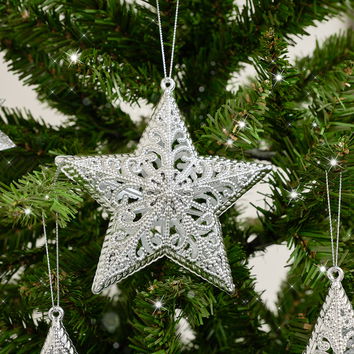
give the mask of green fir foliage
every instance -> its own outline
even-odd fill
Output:
[[[324,299],[329,283],[319,266],[331,266],[331,248],[325,194],[325,172],[332,157],[339,163],[330,170],[330,183],[333,211],[337,206],[339,171],[343,171],[343,189],[340,264],[346,274],[343,284],[351,300],[354,294],[353,190],[354,174],[353,134],[354,98],[354,32],[350,30],[331,36],[309,56],[290,63],[286,52],[295,35],[306,35],[308,26],[350,10],[351,1],[267,0],[248,0],[242,8],[233,1],[181,1],[180,15],[175,59],[177,78],[176,98],[200,154],[222,155],[233,159],[269,161],[275,166],[268,180],[271,189],[266,196],[266,207],[258,209],[258,218],[239,221],[242,210],[230,209],[221,219],[225,244],[236,288],[236,293],[230,296],[166,259],[159,260],[100,295],[92,295],[90,288],[108,222],[104,211],[89,196],[56,172],[53,160],[59,154],[125,153],[135,148],[148,117],[133,120],[122,104],[157,103],[161,93],[159,84],[162,77],[161,57],[154,1],[138,1],[134,4],[119,0],[13,0],[0,2],[0,45],[9,69],[18,75],[22,82],[36,90],[39,99],[68,117],[67,123],[55,128],[24,110],[0,107],[0,127],[16,144],[15,148],[0,152],[0,354],[39,353],[48,330],[45,313],[50,306],[49,286],[41,220],[44,214],[48,225],[50,256],[54,264],[54,220],[57,213],[60,221],[60,264],[61,304],[65,311],[65,326],[80,353],[243,353],[248,354],[303,353]],[[273,312],[267,308],[254,288],[255,280],[248,267],[248,258],[270,245],[282,243],[292,249],[288,276],[278,295],[277,311]],[[230,80],[247,64],[253,65],[258,75],[235,92],[226,89]],[[160,1],[167,50],[169,53],[175,1]],[[181,325],[187,322],[194,339],[186,341]],[[289,199],[290,191],[298,191],[299,198]],[[70,62],[70,54],[78,54],[78,62]]]

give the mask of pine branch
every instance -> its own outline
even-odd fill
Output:
[[[354,42],[354,32],[351,28],[345,32],[332,35],[320,46],[318,42],[316,43],[316,47],[313,54],[311,56],[307,56],[297,60],[296,65],[301,76],[301,82],[302,87],[306,87],[308,85],[314,85],[322,81],[326,81],[335,79],[339,79],[338,77],[329,75],[328,74],[339,65],[344,62],[353,58],[353,50],[352,50]]]
[[[165,259],[161,260],[120,283],[119,296],[92,296],[89,291],[107,225],[103,212],[97,204],[63,180],[53,184],[54,167],[43,168],[58,154],[93,154],[129,150],[139,138],[143,124],[133,124],[129,116],[118,109],[118,115],[111,102],[118,97],[130,102],[142,98],[155,103],[160,95],[158,84],[161,77],[160,51],[153,1],[132,8],[121,1],[94,2],[85,0],[79,2],[51,0],[26,2],[16,0],[0,5],[3,21],[0,30],[0,41],[11,67],[27,84],[36,86],[39,97],[72,117],[68,126],[55,129],[33,119],[30,114],[8,109],[1,110],[2,130],[9,134],[19,147],[1,153],[0,164],[3,183],[0,188],[0,214],[2,218],[0,238],[0,293],[7,303],[0,312],[0,353],[25,353],[39,351],[48,329],[43,314],[49,309],[48,280],[42,242],[41,217],[43,210],[48,218],[48,231],[53,229],[53,214],[58,211],[63,228],[60,232],[62,305],[65,310],[65,324],[81,353],[113,353],[118,342],[121,351],[146,352],[253,353],[302,352],[318,312],[326,285],[317,265],[329,263],[330,243],[324,203],[324,171],[329,157],[336,156],[344,173],[344,185],[342,217],[341,265],[347,272],[344,284],[350,296],[354,292],[352,252],[353,243],[349,232],[352,228],[353,108],[352,33],[333,37],[315,51],[314,56],[303,59],[292,65],[287,61],[286,52],[290,34],[304,34],[306,26],[346,10],[344,1],[323,1],[320,6],[314,1],[248,1],[243,11],[235,11],[234,1],[192,1],[181,5],[176,62],[178,70],[176,97],[194,136],[201,137],[198,148],[201,153],[219,154],[230,158],[263,157],[263,150],[277,168],[270,179],[271,190],[267,209],[258,208],[262,218],[239,223],[237,211],[231,211],[222,217],[223,233],[236,291],[231,297]],[[254,282],[246,265],[248,256],[268,245],[285,241],[293,248],[291,271],[279,297],[279,312],[274,314],[264,306],[254,288]],[[239,69],[242,62],[253,62],[258,72],[258,78],[235,94],[224,91],[231,74]],[[197,337],[187,347],[180,341],[179,322],[181,316],[188,321]],[[164,2],[161,8],[165,19],[164,29],[167,50],[174,3]],[[331,190],[337,190],[339,168],[331,170]],[[81,63],[68,63],[69,54],[77,49]],[[289,200],[289,192],[294,189],[302,198]],[[34,324],[34,311],[38,311],[40,319]],[[153,307],[159,299],[162,303],[160,310]],[[265,322],[271,328],[269,334],[262,326]],[[248,242],[250,235],[257,235],[254,241]]]
[[[188,318],[194,326],[203,322],[203,318],[211,316],[212,311],[212,307],[214,303],[213,296],[210,287],[202,283],[196,283],[187,277],[178,277],[177,279],[173,278],[166,278],[162,281],[154,281],[152,285],[145,291],[139,292],[135,298],[133,304],[135,316],[132,323],[135,330],[135,336],[131,338],[131,347],[139,352],[146,353],[179,353],[182,348],[182,344],[179,338],[182,332],[178,332],[178,323],[183,316],[195,313],[199,315]],[[182,309],[181,313],[175,312],[180,308]]]
[[[43,99],[49,99],[52,105],[66,114],[81,116],[87,121],[92,117],[99,121],[99,117],[106,115],[97,108],[118,97],[132,102],[140,96],[155,104],[160,92],[157,84],[161,77],[160,52],[156,26],[151,26],[156,17],[147,6],[136,5],[134,10],[123,2],[92,4],[88,2],[86,8],[71,2],[47,1],[25,9],[19,1],[3,6],[3,14],[6,20],[0,32],[3,47],[7,49],[6,60],[11,60],[12,70],[19,71],[28,84],[36,85]],[[202,6],[198,3],[181,4],[179,38],[177,65],[183,68],[183,80],[179,79],[177,97],[183,112],[188,113],[188,121],[195,128],[207,114],[207,110],[219,107],[230,94],[219,95],[226,87],[230,74],[240,69],[240,62],[248,61],[258,47],[264,30],[275,24],[281,33],[303,34],[303,27],[347,9],[344,1],[324,1],[320,7],[314,2],[295,2],[291,1],[270,3],[263,1],[249,2],[243,11],[238,11],[235,21],[231,15],[237,10],[232,0],[220,3],[211,2],[210,6]],[[66,53],[75,52],[80,47],[83,63],[68,67]],[[167,19],[172,7],[167,5],[162,7]],[[82,106],[82,100],[93,102],[91,107]],[[122,127],[130,121],[121,114]],[[203,106],[202,101],[209,101],[209,107]],[[212,33],[222,33],[222,40]],[[263,13],[273,14],[270,20]],[[209,18],[215,18],[215,22],[210,22]],[[93,97],[92,90],[97,91]],[[169,27],[166,23],[166,34]]]
[[[82,200],[77,194],[73,192],[71,184],[60,181],[54,182],[55,174],[56,169],[43,168],[41,171],[36,171],[7,186],[3,184],[0,188],[0,215],[7,224],[12,224],[19,223],[24,226],[30,225],[37,220],[41,220],[43,212],[45,215],[49,212],[58,214],[60,225],[65,226],[67,222],[73,218],[79,205]]]

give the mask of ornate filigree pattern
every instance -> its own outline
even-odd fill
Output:
[[[310,340],[304,354],[325,354],[329,353],[340,354],[354,354],[354,315],[353,308],[339,280],[334,280],[330,288],[324,304],[321,311]]]
[[[244,193],[263,177],[270,169],[269,165],[233,161],[218,157],[200,157],[195,150],[171,92],[166,90],[145,131],[134,154],[116,155],[105,155],[89,157],[61,156],[56,158],[56,163],[69,178],[82,183],[99,203],[107,209],[111,216],[110,222],[103,246],[92,288],[93,293],[97,293],[162,257],[166,256],[182,266],[223,289],[232,292],[234,287],[222,239],[218,216],[227,209]]]
[[[62,318],[64,313],[60,307],[53,307],[49,312],[49,317],[51,320],[51,326],[48,333],[46,340],[40,354],[78,354],[64,327],[62,322]],[[56,312],[58,313],[57,317],[53,316]]]
[[[7,135],[0,131],[0,151],[9,149],[13,147],[15,147],[15,145]]]

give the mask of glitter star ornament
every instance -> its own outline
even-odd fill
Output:
[[[125,278],[164,256],[215,285],[229,292],[233,292],[234,286],[222,238],[218,217],[271,169],[269,165],[233,161],[218,157],[202,157],[197,154],[172,94],[174,82],[171,78],[165,78],[161,83],[164,93],[134,153],[121,155],[105,155],[88,157],[60,156],[56,157],[56,164],[68,177],[83,184],[92,195],[110,214],[110,222],[104,242],[92,288],[93,293],[99,293],[105,288]]]
[[[11,148],[15,147],[15,145],[7,135],[0,131],[0,151],[6,150]]]
[[[51,308],[48,314],[51,321],[51,326],[48,333],[46,340],[40,354],[78,354],[64,327],[62,320],[64,313],[63,309],[57,306]]]
[[[342,270],[338,267],[333,267],[328,270],[328,275],[332,283],[316,324],[310,340],[304,354],[324,354],[328,353],[341,354],[354,354],[354,313],[353,308],[342,286],[341,281],[344,275]],[[337,279],[333,275],[334,271],[338,273]]]

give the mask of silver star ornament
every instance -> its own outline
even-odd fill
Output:
[[[213,284],[229,292],[234,292],[234,286],[222,238],[220,223],[218,217],[233,204],[236,200],[270,171],[271,167],[263,164],[238,162],[219,157],[202,157],[197,154],[172,94],[174,83],[172,79],[164,79],[162,83],[164,93],[149,122],[134,153],[117,155],[83,156],[58,156],[55,161],[58,167],[70,178],[82,184],[109,213],[110,221],[103,245],[92,287],[93,293],[98,294],[104,289],[136,272],[164,256]]]
[[[0,151],[6,150],[11,148],[15,147],[15,145],[8,136],[4,133],[0,131]]]
[[[78,354],[71,340],[70,339],[62,322],[62,320],[64,313],[63,309],[59,306],[55,306],[50,309],[48,315],[51,321],[51,326],[48,333],[46,340],[40,354]]]

